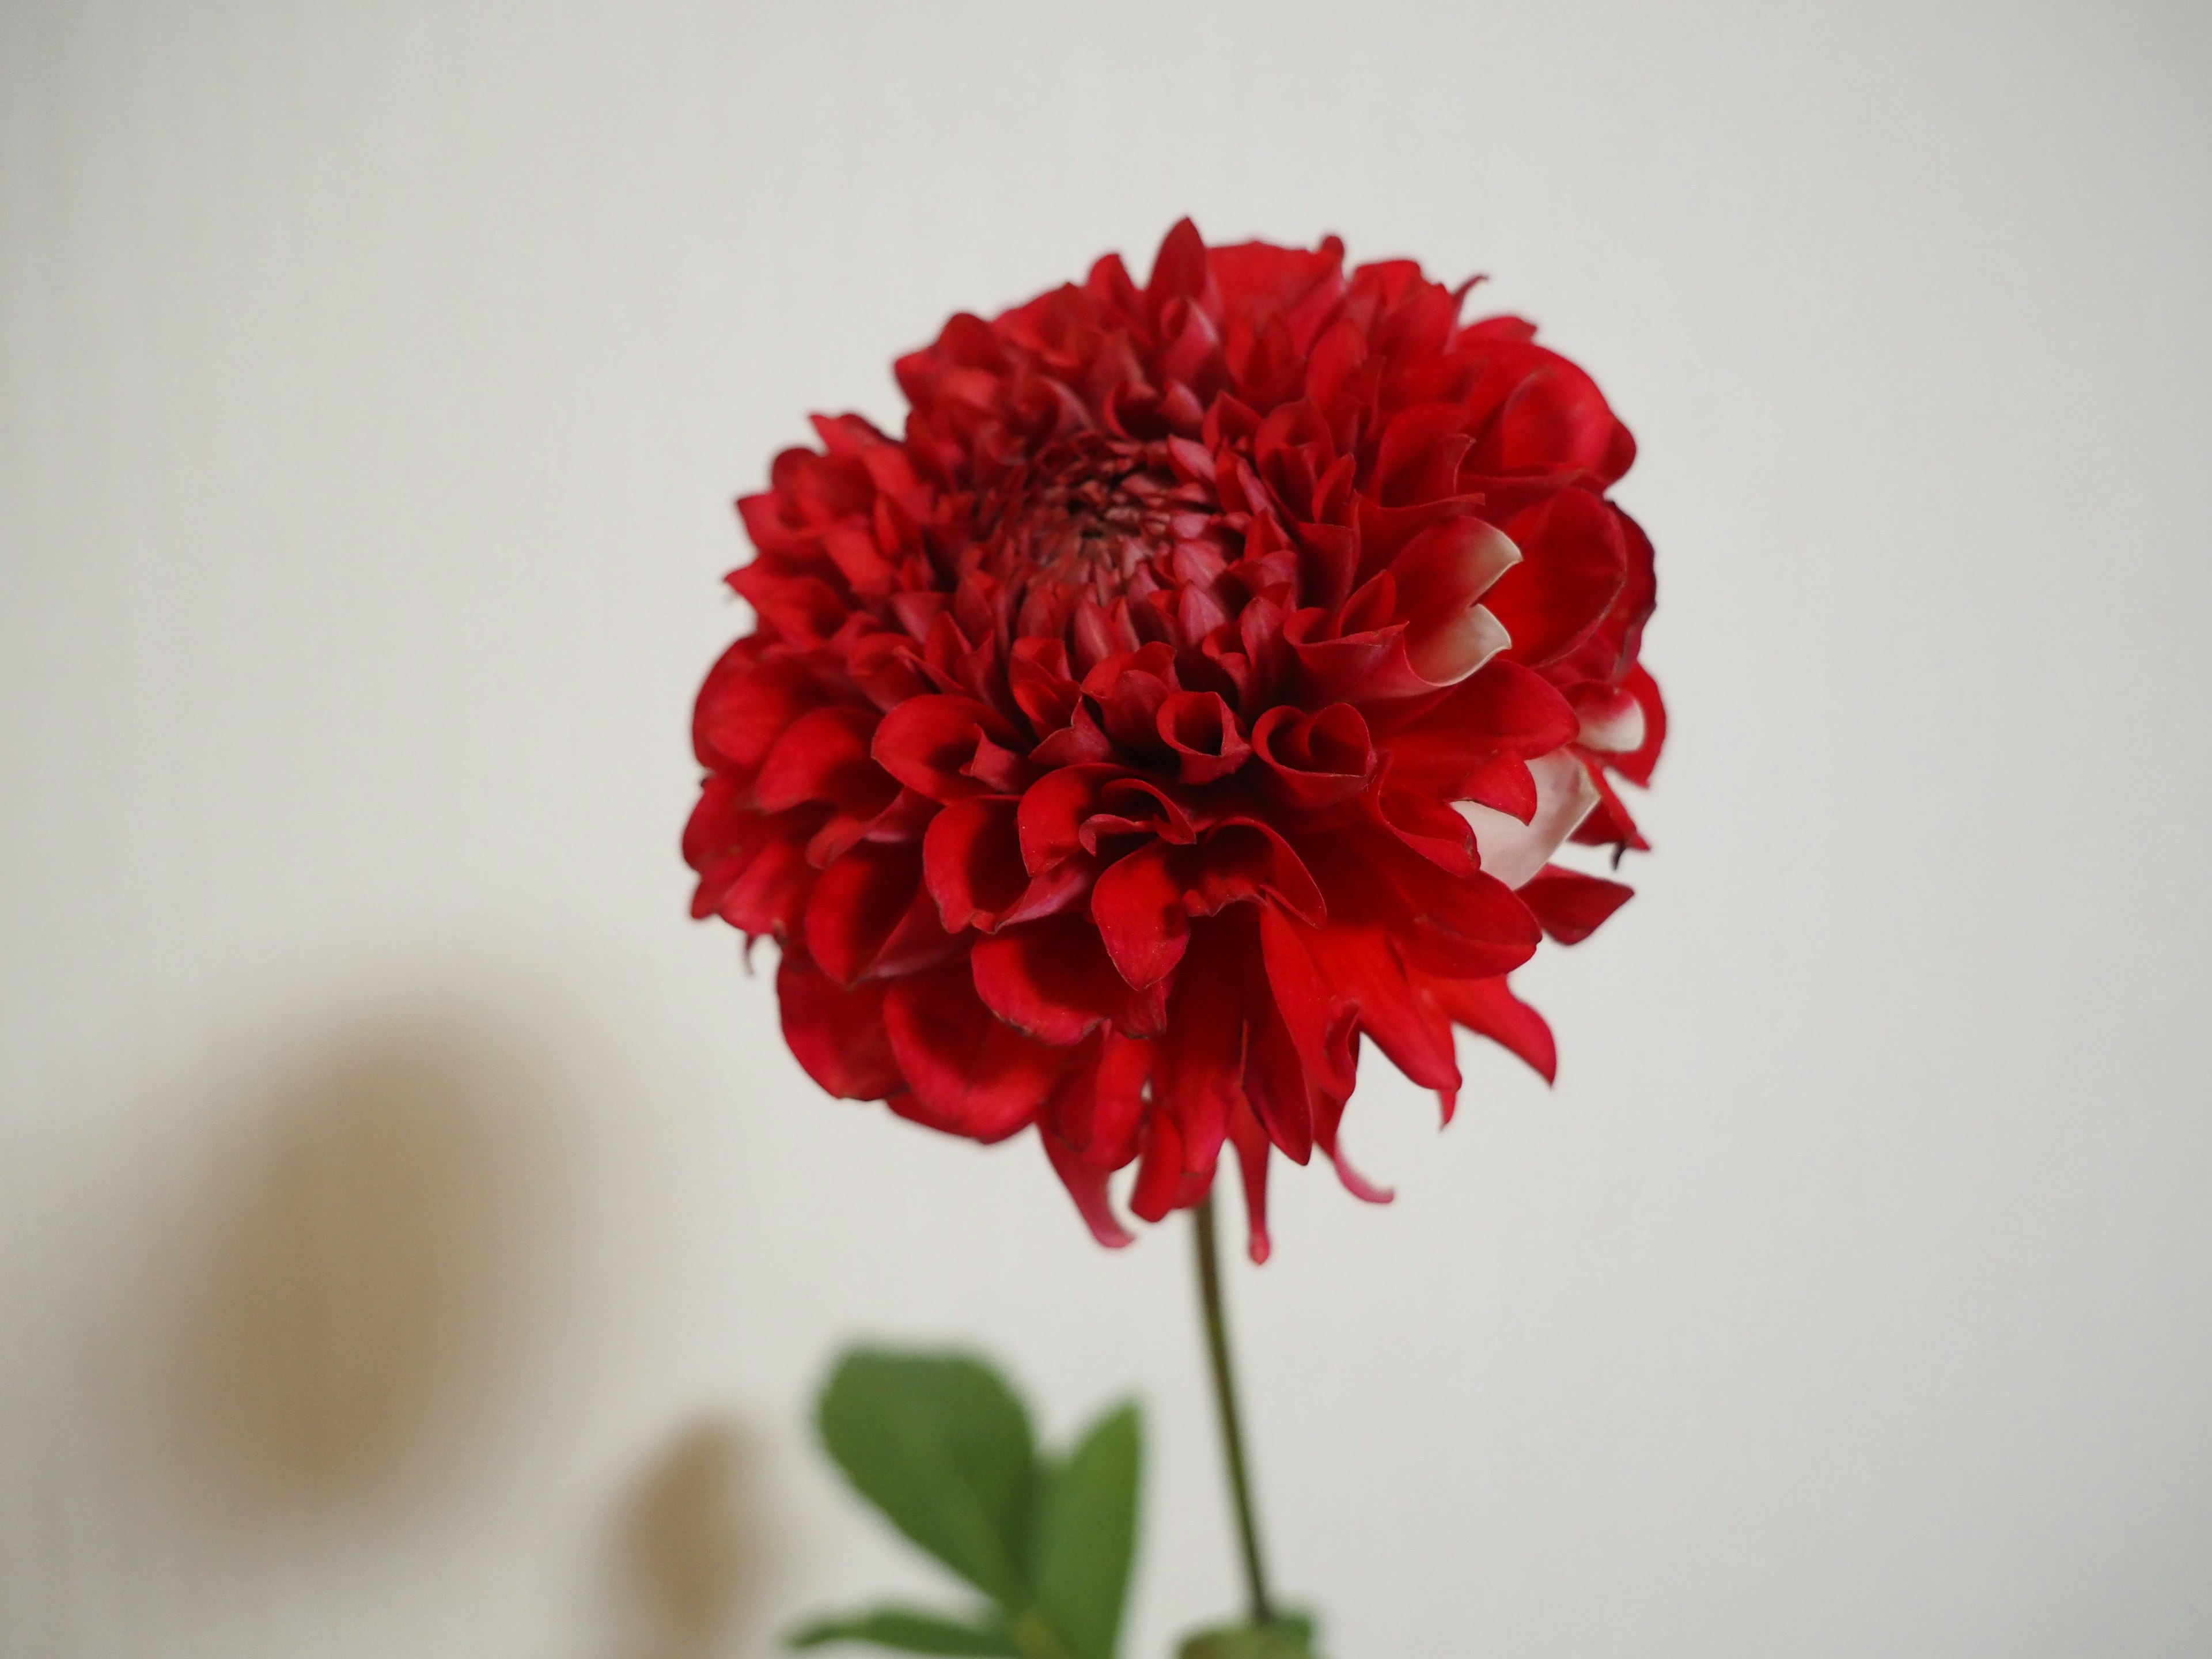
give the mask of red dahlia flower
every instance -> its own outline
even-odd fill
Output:
[[[1655,592],[1651,544],[1607,495],[1635,448],[1589,377],[1510,316],[1460,324],[1462,298],[1400,260],[1344,270],[1335,237],[1311,252],[1257,243],[1208,249],[1188,221],[1170,232],[1141,289],[1118,258],[990,322],[962,314],[896,369],[912,410],[899,439],[852,415],[814,421],[823,448],[781,453],[767,490],[738,503],[758,558],[728,578],[759,621],[711,670],[696,707],[695,745],[707,775],[684,845],[700,880],[693,911],[778,941],[783,1031],[797,1059],[824,1089],[987,1143],[1035,1126],[1054,1166],[1102,1242],[1127,1242],[1108,1200],[1109,1175],[1137,1162],[1130,1208],[1152,1221],[1206,1194],[1225,1142],[1240,1158],[1256,1259],[1267,1253],[1264,1187],[1271,1149],[1304,1164],[1318,1147],[1356,1194],[1381,1198],[1345,1161],[1338,1134],[1364,1036],[1453,1111],[1455,1024],[1496,1040],[1551,1077],[1552,1035],[1506,984],[1545,933],[1573,944],[1624,902],[1629,889],[1547,862],[1564,840],[1644,847],[1608,775],[1647,783],[1665,728],[1658,689],[1637,660]]]

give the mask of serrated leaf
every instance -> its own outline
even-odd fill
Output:
[[[861,1348],[841,1360],[821,1398],[817,1418],[823,1443],[854,1486],[913,1542],[1009,1609],[1026,1602],[1025,1539],[1036,1476],[1034,1441],[1025,1410],[1007,1384],[983,1362],[962,1354],[906,1354]]]
[[[915,1609],[886,1606],[854,1614],[831,1616],[816,1621],[791,1634],[787,1642],[793,1649],[808,1649],[838,1643],[866,1643],[902,1651],[944,1656],[969,1656],[977,1659],[1021,1659],[1021,1654],[1001,1624],[969,1623]]]
[[[1113,1659],[1121,1628],[1135,1542],[1139,1480],[1141,1460],[1141,1421],[1138,1407],[1130,1402],[1109,1412],[1091,1428],[1062,1463],[1049,1472],[1038,1498],[1030,1540],[1030,1574],[1036,1609],[1073,1659]]]
[[[1313,1620],[1304,1615],[1286,1613],[1266,1626],[1242,1626],[1201,1632],[1186,1639],[1178,1650],[1178,1659],[1317,1659],[1313,1646],[1315,1633]]]

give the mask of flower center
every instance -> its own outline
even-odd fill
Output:
[[[986,509],[984,536],[994,551],[991,562],[1002,579],[1030,593],[1054,589],[1071,599],[1087,594],[1105,607],[1121,596],[1139,597],[1164,585],[1164,573],[1150,568],[1170,554],[1176,540],[1170,521],[1177,480],[1144,446],[1086,436],[1051,446],[1014,477]]]

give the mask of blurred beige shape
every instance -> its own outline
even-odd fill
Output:
[[[446,1471],[465,1432],[495,1424],[514,1384],[547,1249],[559,1243],[552,1177],[563,1123],[532,1051],[455,1017],[434,1012],[342,1032],[281,1062],[246,1114],[250,1146],[222,1182],[199,1257],[180,1266],[175,1400],[192,1462],[242,1508],[286,1512],[393,1498]]]
[[[761,1456],[733,1422],[716,1417],[695,1423],[672,1441],[643,1473],[623,1511],[620,1541],[622,1577],[634,1632],[624,1659],[711,1659],[731,1652],[749,1626],[769,1565],[766,1533],[761,1522]]]

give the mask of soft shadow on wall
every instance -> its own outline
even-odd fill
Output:
[[[220,1510],[249,1522],[399,1504],[459,1472],[455,1452],[483,1453],[516,1390],[531,1384],[532,1351],[572,1258],[576,1106],[535,1047],[492,1017],[444,1009],[410,1009],[341,1024],[265,1062],[218,1111],[229,1135],[230,1166],[212,1170],[198,1236],[164,1271],[176,1276],[173,1402],[181,1462]]]
[[[94,1310],[102,1374],[119,1380],[108,1420],[145,1514],[186,1572],[285,1576],[295,1569],[295,1540],[318,1536],[406,1558],[469,1539],[542,1493],[549,1433],[572,1445],[594,1437],[596,1388],[627,1389],[619,1370],[578,1389],[561,1356],[576,1352],[579,1291],[592,1276],[591,1125],[599,1113],[635,1116],[636,1101],[592,1074],[558,1019],[535,1005],[477,995],[376,1000],[365,1011],[286,1018],[280,1040],[244,1037],[164,1102],[159,1204],[111,1224],[134,1241]],[[778,1550],[764,1443],[727,1412],[672,1413],[626,1475],[562,1496],[597,1564],[581,1616],[610,1659],[717,1659],[774,1646],[763,1620]]]
[[[618,1518],[618,1601],[624,1632],[615,1659],[722,1659],[760,1635],[758,1613],[775,1565],[775,1536],[763,1520],[762,1497],[767,1480],[763,1449],[737,1421],[726,1416],[703,1417],[680,1431],[649,1464],[621,1507]]]

